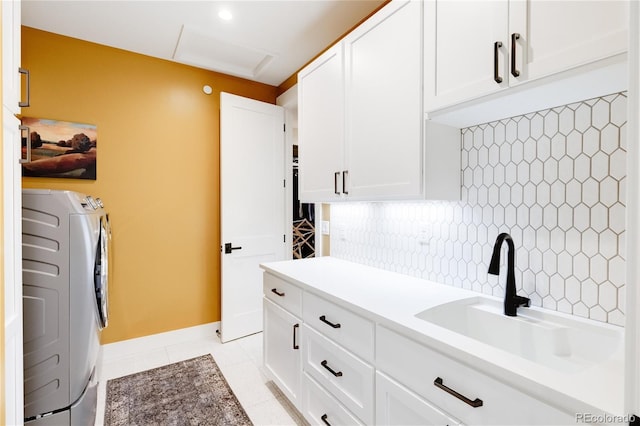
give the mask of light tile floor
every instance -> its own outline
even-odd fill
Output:
[[[106,382],[110,379],[127,375],[206,354],[211,354],[239,401],[255,426],[268,425],[302,425],[307,424],[279,391],[274,384],[267,379],[263,372],[262,361],[262,332],[244,338],[222,344],[217,336],[213,335],[184,342],[169,342],[165,345],[145,349],[141,347],[139,351],[132,355],[120,356],[105,353],[101,366],[96,422],[97,426],[103,426],[106,392]]]

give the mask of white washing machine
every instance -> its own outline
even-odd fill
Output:
[[[100,353],[100,335],[108,320],[108,287],[109,253],[111,236],[108,216],[99,199],[75,192],[64,191],[23,189],[22,200],[24,356],[24,407],[25,423],[32,425],[94,425],[97,395],[97,366]]]

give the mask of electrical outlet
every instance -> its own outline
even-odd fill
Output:
[[[338,239],[341,241],[345,241],[347,240],[346,235],[346,228],[345,224],[341,223],[337,223],[339,224],[334,224],[333,228],[334,230],[334,234],[337,234]]]
[[[321,224],[321,229],[322,235],[330,235],[330,222],[328,221],[322,221]]]
[[[418,244],[428,246],[430,242],[431,237],[431,233],[429,227],[426,225],[422,225],[419,230],[418,237]]]

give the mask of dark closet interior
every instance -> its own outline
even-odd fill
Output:
[[[300,203],[298,196],[298,148],[295,144],[293,147],[293,225],[293,234],[292,249],[293,259],[298,259],[315,257],[315,229],[314,225],[315,221],[315,205],[312,203]]]

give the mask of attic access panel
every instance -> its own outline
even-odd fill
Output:
[[[216,38],[193,26],[183,25],[173,57],[176,61],[206,69],[249,79],[255,79],[273,60],[276,56],[267,52],[238,45]]]

